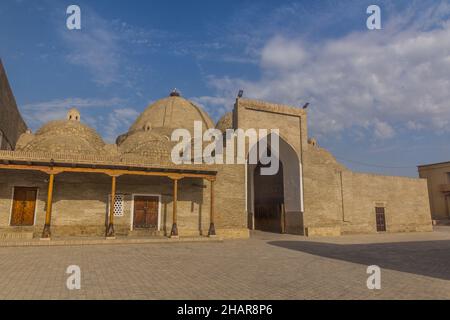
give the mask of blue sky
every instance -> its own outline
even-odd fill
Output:
[[[310,135],[317,138],[319,145],[328,149],[347,166],[355,170],[387,174],[417,176],[416,165],[450,160],[449,130],[450,124],[450,1],[444,1],[127,1],[97,0],[93,1],[1,0],[0,5],[0,53],[19,106],[29,126],[35,130],[47,121],[63,117],[67,109],[74,106],[80,109],[83,121],[96,128],[107,141],[112,142],[116,136],[126,131],[136,118],[151,102],[166,96],[175,86],[185,96],[205,108],[215,120],[232,108],[236,94],[242,87],[245,96],[298,106],[310,101],[309,120]],[[382,17],[382,30],[369,31],[366,27],[366,8],[371,4],[380,5]],[[69,31],[66,27],[66,9],[72,3],[81,7],[82,31]]]

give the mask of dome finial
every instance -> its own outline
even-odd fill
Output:
[[[77,121],[80,122],[80,113],[76,108],[72,108],[68,111],[67,116],[67,120],[73,121]]]
[[[170,94],[171,97],[177,96],[175,97],[180,97],[180,93],[178,92],[176,88],[174,88]]]

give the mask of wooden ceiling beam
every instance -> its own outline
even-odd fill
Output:
[[[49,174],[57,174],[65,172],[84,173],[99,173],[111,176],[131,175],[148,176],[163,176],[171,179],[194,178],[201,178],[209,180],[215,180],[215,173],[208,174],[204,173],[187,173],[169,172],[162,169],[159,171],[146,171],[132,170],[118,169],[96,168],[84,168],[68,166],[67,167],[59,166],[29,165],[19,164],[0,164],[0,169],[26,170],[39,171]]]

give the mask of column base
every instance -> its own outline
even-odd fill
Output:
[[[175,222],[172,226],[170,237],[171,238],[178,238],[178,230],[177,225]]]
[[[115,239],[114,225],[110,223],[107,228],[106,234],[106,238],[112,238],[114,237]]]
[[[52,239],[50,237],[46,238],[41,237],[40,240],[43,241],[49,241]]]
[[[41,238],[41,240],[47,239],[50,240],[51,234],[51,232],[50,225],[45,225],[43,231]]]
[[[214,223],[211,223],[209,229],[208,233],[208,237],[215,237],[216,235],[216,233]]]

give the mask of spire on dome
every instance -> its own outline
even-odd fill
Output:
[[[170,94],[171,97],[175,97],[173,96],[179,97],[181,96],[179,92],[178,92],[176,88],[174,88]]]

